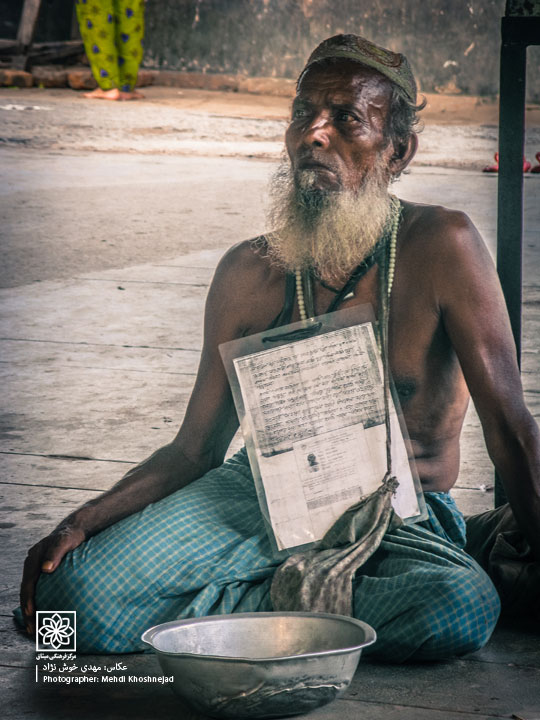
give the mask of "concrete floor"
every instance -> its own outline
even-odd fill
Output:
[[[0,184],[3,223],[2,312],[1,321],[3,410],[0,461],[2,465],[0,522],[2,582],[0,592],[2,716],[20,718],[199,718],[178,702],[167,687],[148,683],[52,687],[35,679],[36,653],[31,642],[12,627],[11,610],[16,605],[21,567],[27,548],[51,529],[70,510],[110,486],[133,464],[172,437],[183,415],[199,357],[204,297],[217,259],[231,242],[258,233],[264,226],[263,203],[271,162],[247,157],[192,157],[188,154],[107,153],[108,124],[121,123],[122,106],[108,104],[91,152],[78,147],[9,146],[1,151]],[[540,719],[540,635],[532,627],[500,626],[486,649],[463,658],[430,665],[385,666],[363,659],[346,697],[308,716],[322,719],[353,718],[423,720],[520,717],[529,720]],[[438,202],[467,211],[494,249],[496,179],[478,172],[419,165],[394,188],[399,196],[422,202]],[[523,378],[528,404],[539,418],[540,256],[540,176],[526,178],[526,205]],[[469,513],[493,506],[492,474],[475,414],[471,410],[464,428],[462,470],[455,494],[460,506]],[[158,667],[153,655],[108,658],[107,664],[122,659],[130,675],[156,675]],[[78,657],[78,664],[103,663],[103,658]],[[0,105],[10,104],[6,90]],[[441,155],[452,150],[442,142]],[[32,136],[39,139],[39,122]],[[90,112],[101,113],[98,102]],[[65,90],[66,104],[73,96]]]

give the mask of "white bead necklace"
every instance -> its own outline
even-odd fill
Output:
[[[388,265],[387,295],[389,299],[391,293],[394,279],[396,258],[397,236],[401,214],[401,204],[398,198],[392,195],[393,214],[392,223],[392,227],[389,246]],[[302,272],[298,267],[295,271],[297,300],[301,320],[305,321],[308,319],[305,306],[305,301],[302,280]]]

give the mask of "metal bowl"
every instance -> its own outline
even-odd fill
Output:
[[[156,651],[164,675],[174,676],[173,689],[199,712],[217,718],[268,718],[305,713],[333,700],[346,690],[355,672],[363,648],[375,642],[376,632],[367,624],[353,618],[335,615],[314,613],[242,613],[174,621],[149,628],[141,638]]]

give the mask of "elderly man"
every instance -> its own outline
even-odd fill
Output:
[[[374,555],[356,574],[353,586],[353,613],[377,629],[376,656],[396,661],[440,658],[476,650],[488,640],[499,615],[499,598],[489,578],[465,551],[465,522],[448,493],[458,477],[460,432],[471,393],[481,419],[488,450],[503,481],[515,518],[535,553],[540,557],[540,446],[537,426],[524,405],[516,355],[498,279],[487,250],[468,217],[458,212],[391,199],[388,184],[406,168],[415,153],[416,85],[406,59],[356,36],[342,35],[326,40],[314,51],[300,77],[285,141],[290,163],[278,171],[273,184],[273,233],[232,247],[219,264],[207,299],[204,346],[195,387],[182,425],[175,439],[129,472],[113,489],[77,510],[28,553],[22,585],[21,606],[27,628],[32,632],[34,609],[77,609],[79,650],[121,653],[141,649],[140,634],[147,626],[178,618],[231,612],[272,610],[269,589],[278,562],[272,557],[245,450],[222,462],[239,423],[218,348],[221,343],[298,319],[312,297],[308,314],[316,314],[369,302],[380,316],[381,259],[388,256],[393,282],[389,305],[389,366],[399,394],[429,512],[428,520],[388,531]]]

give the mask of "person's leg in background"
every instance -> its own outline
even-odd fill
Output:
[[[78,0],[76,7],[79,26],[85,49],[94,77],[98,85],[97,89],[83,95],[91,98],[117,100],[127,100],[143,97],[140,93],[134,90],[137,78],[138,69],[143,53],[142,45],[144,28],[144,0]]]
[[[123,95],[122,99],[131,99],[144,96],[135,89],[139,66],[142,60],[143,54],[144,20],[144,0],[115,0],[116,14],[116,47],[118,55],[118,67],[120,82],[120,90]]]

